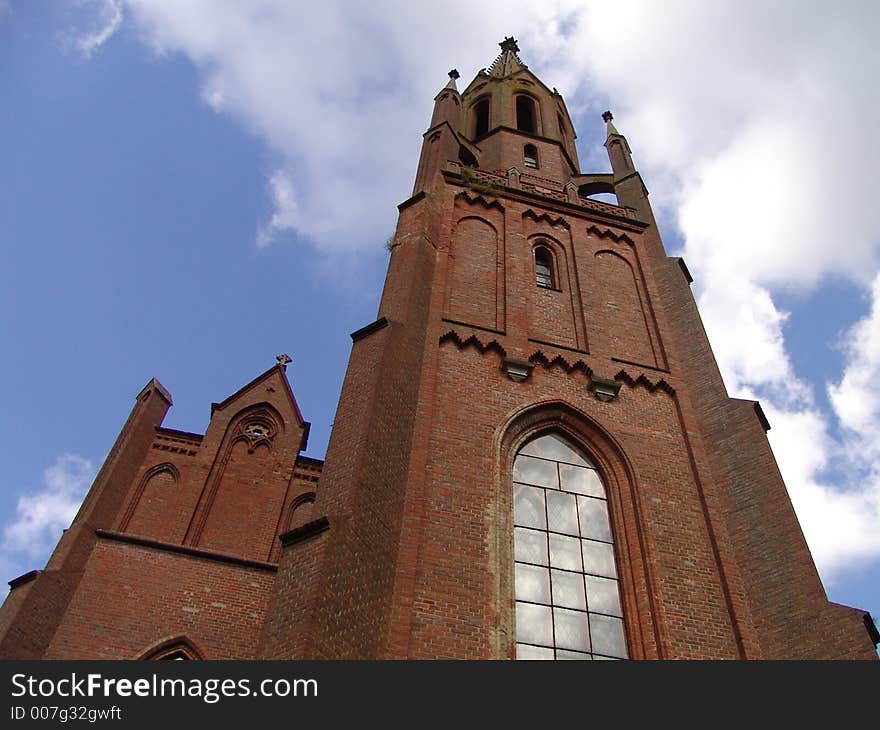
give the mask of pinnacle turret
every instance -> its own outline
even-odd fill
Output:
[[[616,128],[613,123],[613,113],[609,110],[602,113],[602,118],[606,123],[606,138],[613,136],[622,136]]]
[[[460,76],[459,72],[454,68],[449,71],[448,75],[450,80],[449,81],[444,88],[450,90],[458,92],[456,81]]]

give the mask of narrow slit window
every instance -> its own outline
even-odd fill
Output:
[[[536,285],[543,288],[553,288],[554,284],[553,269],[553,258],[551,252],[543,246],[540,246],[535,249],[534,258],[535,256],[535,271]]]
[[[517,130],[533,134],[537,133],[536,124],[535,104],[534,100],[529,97],[524,95],[516,96],[516,112]]]
[[[524,146],[524,167],[536,169],[538,168],[538,153],[537,149],[534,145],[528,144]]]
[[[489,117],[490,103],[489,98],[485,98],[478,101],[474,106],[474,139],[486,134],[489,130]]]

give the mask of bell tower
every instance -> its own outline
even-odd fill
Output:
[[[728,397],[698,315],[683,261],[666,255],[631,148],[607,111],[603,116],[611,172],[580,172],[571,120],[561,95],[541,82],[521,60],[515,39],[506,38],[495,61],[459,93],[455,69],[436,97],[410,197],[402,203],[377,318],[352,334],[352,349],[325,462],[304,455],[309,431],[287,378],[289,355],[211,408],[205,433],[183,432],[163,425],[172,397],[155,378],[143,389],[75,519],[45,567],[15,578],[0,612],[0,659],[122,659],[876,659],[877,629],[867,612],[828,602],[764,433],[770,427],[758,403]]]
[[[768,425],[758,403],[728,398],[697,312],[683,260],[667,257],[627,140],[615,128],[610,111],[603,115],[611,172],[586,173],[579,170],[574,129],[562,96],[527,69],[514,38],[505,38],[499,56],[459,93],[456,69],[437,95],[410,198],[401,204],[378,318],[357,331],[314,508],[319,518],[283,536],[276,586],[261,643],[266,658],[507,658],[604,659],[875,658],[868,614],[828,602],[766,439]]]

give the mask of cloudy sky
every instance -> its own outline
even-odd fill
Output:
[[[523,59],[548,85],[560,89],[574,118],[583,168],[607,171],[600,112],[611,107],[648,185],[668,251],[686,258],[704,320],[731,395],[760,399],[772,425],[770,439],[830,598],[880,614],[880,344],[880,207],[875,200],[880,128],[880,57],[872,34],[880,24],[880,6],[872,2],[515,2],[298,2],[294,0],[0,0],[0,333],[7,354],[0,362],[6,414],[0,432],[6,476],[0,484],[0,572],[4,580],[42,565],[109,449],[139,389],[155,375],[176,398],[166,426],[203,432],[212,401],[220,401],[288,351],[295,360],[289,371],[302,411],[313,423],[309,454],[323,456],[354,330],[373,320],[388,258],[383,245],[395,227],[396,204],[408,197],[433,98],[454,65],[467,81],[494,58],[504,35],[516,35]]]

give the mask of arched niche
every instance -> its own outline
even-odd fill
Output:
[[[164,541],[172,540],[174,527],[176,523],[175,514],[179,493],[179,483],[180,475],[176,466],[170,463],[162,463],[151,468],[144,474],[135,490],[129,507],[120,526],[123,531]]]
[[[472,215],[462,217],[456,223],[449,255],[449,274],[446,315],[450,319],[466,324],[494,330],[498,327],[499,232],[497,227],[485,217]]]

